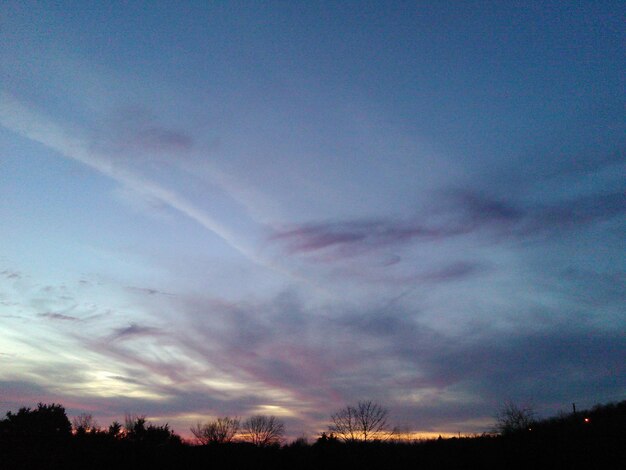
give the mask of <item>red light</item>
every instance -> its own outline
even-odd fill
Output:
[[[584,418],[584,422],[587,423],[591,422],[590,421],[590,419],[588,418]]]

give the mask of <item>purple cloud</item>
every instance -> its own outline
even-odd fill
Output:
[[[500,236],[506,236],[520,238],[541,234],[557,233],[562,230],[567,229],[571,230],[599,221],[610,219],[626,211],[626,195],[621,192],[595,194],[559,202],[552,204],[524,206],[489,197],[472,192],[467,191],[458,193],[452,198],[456,200],[456,208],[452,209],[460,215],[460,219],[467,232],[481,229],[490,230]]]
[[[344,251],[345,255],[354,254],[358,251],[368,251],[373,249],[405,243],[417,238],[427,240],[433,240],[458,233],[457,228],[431,228],[416,222],[406,222],[380,220],[378,221],[350,221],[334,223],[308,224],[282,231],[278,231],[271,236],[271,240],[286,244],[288,253],[308,253],[334,248],[343,249],[350,247],[355,250],[351,253]]]
[[[357,220],[306,224],[275,232],[269,240],[281,244],[289,254],[316,254],[318,260],[331,261],[364,253],[383,248],[403,245],[413,242],[427,242],[465,235],[479,231],[486,231],[499,239],[513,238],[517,239],[546,234],[553,234],[566,229],[572,230],[585,225],[612,218],[626,211],[626,196],[622,193],[599,194],[543,206],[524,206],[469,191],[455,192],[449,200],[446,208],[436,211],[435,215],[444,215],[446,222],[440,222],[437,217],[424,216],[418,219],[406,221],[394,220],[361,221]]]

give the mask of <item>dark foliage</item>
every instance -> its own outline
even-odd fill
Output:
[[[22,408],[15,414],[9,411],[6,415],[6,419],[1,422],[0,431],[4,437],[9,436],[17,438],[42,439],[51,439],[67,437],[71,434],[72,425],[67,417],[63,406],[56,404],[47,405],[39,403],[36,409]]]
[[[184,444],[167,426],[155,426],[147,423],[144,417],[135,417],[127,420],[125,433],[118,423],[103,431],[71,434],[69,424],[60,405],[41,405],[35,410],[24,408],[0,421],[0,468],[5,469],[154,469],[183,469],[192,468],[215,469],[351,469],[509,469],[526,468],[577,469],[626,469],[626,401],[616,404],[599,406],[594,409],[534,422],[531,429],[520,429],[504,435],[485,435],[469,438],[441,439],[409,443],[392,441],[344,442],[332,435],[324,434],[312,445],[302,438],[289,445],[261,447],[242,442],[196,446]]]

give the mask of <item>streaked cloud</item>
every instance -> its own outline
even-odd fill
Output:
[[[44,313],[39,313],[38,316],[54,320],[69,321],[76,321],[80,320],[76,317],[59,313],[53,312],[48,312]]]
[[[44,116],[28,108],[4,91],[0,95],[0,100],[3,104],[0,108],[0,124],[10,130],[49,147],[66,157],[71,158],[115,180],[140,194],[159,200],[188,217],[215,234],[240,253],[252,260],[259,261],[250,249],[244,246],[230,230],[172,190],[167,189],[138,176],[91,151],[89,144],[80,138],[72,135],[60,126]]]
[[[131,323],[128,327],[124,327],[115,329],[112,338],[115,340],[125,339],[125,338],[141,336],[152,336],[162,334],[157,328],[146,326],[142,326],[135,323]]]
[[[311,223],[277,231],[270,237],[271,241],[283,245],[288,254],[305,254],[332,251],[334,256],[320,259],[332,261],[344,257],[355,256],[382,248],[413,243],[430,243],[482,231],[502,239],[511,238],[525,238],[544,234],[548,235],[560,230],[572,230],[593,223],[614,218],[626,212],[626,196],[623,192],[602,193],[546,205],[526,206],[520,203],[487,197],[478,193],[465,191],[456,193],[430,215],[425,215],[414,221],[387,220],[369,221],[352,220],[339,222]]]

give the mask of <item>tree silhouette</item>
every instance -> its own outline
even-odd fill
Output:
[[[180,437],[169,428],[169,424],[161,425],[154,425],[147,422],[145,415],[131,415],[127,413],[125,417],[125,439],[139,443],[151,445],[179,444],[182,442]],[[110,432],[115,432],[112,425],[109,429]]]
[[[355,406],[349,405],[330,416],[333,423],[328,429],[338,437],[346,442],[377,440],[389,439],[394,431],[389,429],[389,425],[387,420],[388,414],[388,410],[375,402],[369,401],[360,401]]]
[[[6,417],[2,424],[5,433],[17,436],[48,437],[64,437],[70,435],[72,427],[63,406],[59,404],[48,404],[39,403],[36,409],[32,410],[26,407],[20,408],[17,413],[7,412]]]
[[[117,421],[113,421],[109,427],[108,430],[107,434],[112,437],[117,438],[122,437],[122,424]]]
[[[247,440],[253,444],[262,447],[278,444],[282,441],[285,429],[283,424],[279,419],[274,416],[258,415],[249,418],[244,422],[242,426],[245,438]]]
[[[507,401],[496,415],[496,423],[495,425],[496,431],[502,434],[509,434],[520,431],[526,430],[530,430],[535,420],[535,413],[531,406],[521,407],[512,402]]]
[[[142,440],[146,432],[146,415],[132,415],[126,412],[125,418],[125,422],[124,426],[125,432],[126,437],[131,440]]]
[[[239,419],[226,416],[218,418],[216,420],[208,422],[204,424],[199,423],[194,427],[190,428],[190,430],[200,444],[206,445],[211,443],[220,444],[232,442],[239,430],[240,424]]]
[[[155,425],[149,424],[144,435],[143,440],[150,445],[165,446],[163,445],[173,444],[177,445],[182,443],[181,439],[171,428],[170,430],[168,422],[164,425]]]
[[[98,431],[98,424],[91,414],[83,413],[73,418],[72,422],[72,426],[75,433],[79,435],[89,433],[93,433]]]

